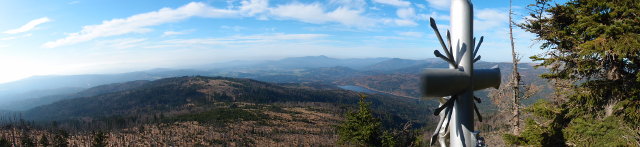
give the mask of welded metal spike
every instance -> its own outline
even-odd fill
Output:
[[[453,60],[450,59],[441,54],[438,50],[435,50],[434,53],[435,56],[440,58],[444,60],[450,64],[454,66],[455,66]]]
[[[473,64],[474,63],[480,60],[481,58],[481,56],[479,55],[473,60]]]
[[[430,26],[435,29],[437,29],[437,27],[435,21],[431,16],[430,19]]]
[[[474,53],[473,51],[473,56],[476,56],[478,51],[479,51],[479,49],[483,41],[484,36],[481,36],[481,37],[478,43],[475,47],[476,47]]]
[[[434,19],[432,18],[430,18],[430,24],[432,28],[436,34],[437,37],[442,47],[445,52],[446,55],[447,53],[447,57],[451,58],[452,56],[451,51],[450,53],[442,38],[441,34],[440,34]]]
[[[474,99],[477,103],[481,103],[481,99],[475,96],[474,95]]]
[[[478,116],[478,119],[481,123],[482,121],[482,117],[480,113],[476,104],[474,102],[473,104],[474,110],[477,116]]]
[[[465,52],[467,51],[467,47],[469,47],[465,44],[462,44],[462,45],[457,54],[456,61],[457,65],[458,63],[459,65],[462,58],[463,57]]]
[[[448,58],[447,58],[443,55],[437,50],[434,50],[434,55],[437,57],[442,58],[446,60],[448,60]]]
[[[455,105],[455,103],[452,103],[450,107],[450,109],[447,109],[445,110],[447,119],[445,127],[445,130],[448,130],[449,124],[450,123],[453,110],[451,109],[453,109],[453,105]],[[454,100],[456,99],[451,98]]]
[[[476,37],[473,37],[472,41],[474,46],[476,45]],[[474,48],[473,46],[472,48]]]
[[[446,33],[447,36],[448,44],[449,53],[453,53],[453,47],[451,41],[452,43],[450,36],[450,32],[448,29]],[[451,59],[454,60],[453,57],[453,55],[447,56]]]

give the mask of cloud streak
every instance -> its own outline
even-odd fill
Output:
[[[481,32],[486,31],[494,30],[494,29],[506,26],[508,26],[508,12],[502,11],[498,9],[481,9],[477,11],[476,12],[474,22],[474,30]]]
[[[429,4],[430,7],[433,8],[440,10],[446,10],[450,9],[450,0],[426,0]]]
[[[47,42],[42,46],[48,48],[53,48],[61,46],[74,44],[89,41],[98,38],[134,33],[143,33],[152,31],[148,27],[168,23],[180,21],[195,16],[215,18],[236,16],[238,12],[229,10],[212,8],[202,3],[193,2],[175,9],[167,8],[163,8],[157,11],[156,11],[134,15],[124,19],[114,19],[107,21],[105,21],[101,24],[84,26],[80,32],[69,34],[67,37],[53,41]]]
[[[323,6],[317,3],[309,4],[295,3],[291,3],[293,4],[281,5],[276,7],[271,10],[271,14],[277,18],[284,19],[291,19],[309,23],[318,24],[333,23],[337,23],[342,24],[347,26],[364,27],[370,27],[376,25],[376,21],[373,19],[362,15],[363,11],[359,10],[352,9],[345,7],[339,7],[332,11],[328,11],[323,8]]]
[[[282,41],[301,40],[310,40],[324,38],[330,36],[326,34],[289,34],[277,33],[275,34],[246,35],[244,36],[240,35],[218,38],[205,38],[183,39],[177,39],[162,41],[160,45],[151,48],[160,47],[171,47],[180,46],[203,45],[225,45],[242,44],[265,43]]]
[[[162,38],[163,37],[178,35],[184,35],[189,33],[195,30],[187,30],[185,31],[167,31],[163,32]]]
[[[96,44],[97,47],[106,47],[112,49],[124,49],[129,48],[138,47],[144,44],[147,39],[143,38],[120,38],[122,39],[105,40],[97,41]]]
[[[9,34],[16,34],[25,32],[30,31],[36,28],[38,25],[49,22],[52,20],[47,17],[43,17],[41,18],[40,18],[32,20],[18,28],[5,31],[2,33]]]
[[[375,19],[363,16],[364,10],[355,9],[347,7],[339,7],[333,10],[326,10],[323,5],[316,3],[308,4],[292,3],[269,8],[268,1],[264,0],[252,0],[250,1],[242,1],[241,6],[237,7],[223,9],[211,7],[203,3],[197,2],[192,2],[183,6],[174,9],[170,8],[163,8],[159,10],[135,15],[125,18],[108,20],[96,25],[90,25],[84,26],[80,32],[72,33],[63,38],[44,43],[41,47],[52,48],[89,41],[99,38],[134,33],[146,33],[153,30],[148,27],[170,23],[178,22],[193,17],[213,18],[248,17],[255,17],[259,19],[265,19],[265,17],[272,17],[277,19],[292,20],[315,24],[335,23],[347,26],[361,28],[372,27],[379,23]]]
[[[373,0],[373,2],[389,5],[395,6],[398,7],[407,7],[411,5],[411,3],[406,1],[400,0]]]
[[[421,32],[413,32],[409,31],[411,32],[399,32],[396,34],[400,35],[410,37],[420,38],[424,36],[425,35]]]

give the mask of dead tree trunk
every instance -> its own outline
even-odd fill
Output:
[[[520,122],[519,115],[520,101],[519,103],[520,95],[520,76],[518,70],[518,64],[519,60],[516,53],[515,48],[513,34],[513,29],[512,10],[511,3],[512,5],[512,0],[510,0],[509,19],[509,31],[512,54],[513,68],[513,69],[511,77],[511,86],[513,93],[513,124],[512,122],[513,130],[513,134],[517,135],[518,133],[519,135],[519,124]]]

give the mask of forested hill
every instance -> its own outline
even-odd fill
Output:
[[[284,86],[247,79],[195,76],[197,77],[183,77],[169,78],[146,82],[140,86],[131,86],[131,89],[118,91],[99,95],[62,100],[48,105],[40,106],[24,112],[25,118],[29,120],[43,121],[56,120],[84,120],[116,116],[121,117],[129,117],[144,118],[161,114],[169,117],[202,112],[221,107],[221,104],[238,103],[266,104],[283,103],[326,103],[338,106],[348,107],[355,106],[358,100],[357,93],[344,90],[320,90],[308,87]],[[424,124],[431,109],[426,101],[422,101],[383,95],[371,95],[369,99],[373,104],[374,109],[378,115],[384,115],[389,123],[402,123],[410,120],[419,124]]]

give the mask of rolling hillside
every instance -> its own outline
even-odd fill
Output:
[[[90,141],[92,131],[101,130],[109,130],[108,138],[110,145],[123,146],[157,145],[162,146],[180,145],[203,146],[220,145],[225,146],[267,144],[278,146],[318,145],[329,146],[336,144],[337,138],[335,128],[344,118],[343,114],[356,108],[358,99],[357,93],[317,83],[275,84],[248,79],[195,76],[168,78],[151,81],[138,81],[98,86],[75,94],[56,102],[20,112],[21,119],[33,122],[39,126],[52,126],[54,130],[60,128],[72,131],[68,140],[71,145],[87,146]],[[383,126],[392,129],[400,129],[406,123],[410,122],[416,129],[435,123],[430,113],[435,107],[435,103],[386,95],[371,94],[367,100],[372,103],[373,114],[382,119]],[[27,126],[21,126],[27,134],[51,136],[60,135],[55,131],[49,131]],[[10,118],[16,114],[5,112],[1,118]],[[10,134],[11,130],[0,129],[0,133]]]
[[[230,103],[274,104],[289,103],[325,103],[340,106],[351,107],[357,102],[357,96],[355,92],[343,90],[318,90],[314,88],[293,86],[283,86],[247,79],[243,79],[216,77],[185,77],[169,78],[146,82],[142,81],[125,83],[118,86],[131,85],[128,89],[119,89],[99,94],[62,100],[54,103],[37,107],[24,112],[25,118],[31,120],[80,120],[90,118],[117,116],[125,117],[136,116],[150,117],[159,114],[171,116],[178,116],[183,114],[208,111]],[[432,110],[427,102],[384,95],[372,95],[370,99],[377,113],[388,115],[397,123],[410,120],[424,125],[427,115]],[[96,91],[91,89],[85,92]]]
[[[6,90],[0,93],[0,106],[6,110],[20,111],[37,106],[47,104],[63,99],[74,97],[76,93],[96,85],[125,82],[135,80],[152,80],[170,77],[199,75],[208,76],[219,76],[239,78],[246,78],[273,83],[320,83],[332,87],[343,85],[355,85],[400,96],[419,97],[418,84],[419,75],[424,68],[446,68],[447,64],[439,59],[416,60],[392,58],[339,59],[322,56],[311,56],[307,57],[288,58],[272,61],[254,61],[243,63],[235,63],[243,66],[227,67],[216,65],[202,66],[197,69],[185,70],[159,69],[137,72],[118,74],[90,75],[50,76],[35,77],[10,83],[0,84],[0,90]],[[546,69],[533,69],[531,64],[521,64],[521,72],[524,82],[540,85],[546,88],[539,97],[544,97],[546,93],[551,93],[551,89],[547,88],[546,81],[536,77]],[[497,65],[501,68],[504,81],[510,75],[511,63],[481,62],[476,63],[476,68],[488,68]],[[14,94],[20,90],[24,93]],[[19,87],[30,87],[25,89]]]

